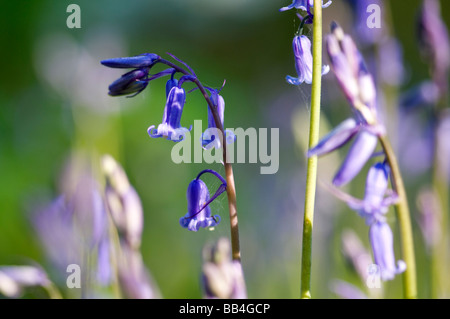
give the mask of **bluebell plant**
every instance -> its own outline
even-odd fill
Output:
[[[345,121],[320,141],[318,145],[309,150],[308,156],[318,156],[326,154],[340,148],[354,138],[356,138],[338,172],[332,181],[335,186],[343,186],[356,177],[368,161],[376,155],[382,155],[386,158],[384,162],[375,164],[369,171],[366,184],[366,192],[364,200],[356,200],[349,195],[345,195],[336,188],[332,188],[336,195],[347,202],[349,206],[365,219],[370,228],[370,238],[375,261],[381,269],[382,280],[392,280],[397,273],[405,272],[404,290],[406,298],[416,298],[415,261],[408,204],[400,171],[395,155],[386,134],[386,130],[379,117],[376,86],[372,76],[365,65],[363,57],[350,36],[345,34],[338,24],[333,23],[331,27],[331,34],[326,37],[327,50],[330,62],[338,83],[349,103],[353,112],[353,117]],[[399,261],[396,265],[393,250],[393,239],[392,232],[385,219],[385,215],[391,205],[395,205],[399,216],[404,257],[405,261]],[[383,150],[381,154],[374,154],[379,142]],[[392,182],[393,189],[388,192],[389,176]]]
[[[157,128],[153,125],[148,128],[148,135],[153,138],[163,137],[176,142],[182,141],[186,132],[190,130],[181,126],[181,118],[186,100],[186,92],[182,85],[188,82],[194,83],[204,96],[208,104],[208,133],[212,129],[216,129],[222,134],[222,138],[216,138],[216,134],[203,134],[202,143],[205,148],[215,147],[220,148],[223,143],[223,128],[225,103],[223,97],[219,94],[220,90],[203,86],[198,79],[192,68],[184,62],[170,54],[176,61],[184,65],[185,69],[155,54],[146,54],[125,58],[116,58],[100,61],[103,65],[114,68],[134,68],[134,70],[127,73],[110,85],[110,95],[115,96],[134,93],[131,97],[142,92],[152,80],[165,76],[171,76],[166,83],[166,104],[164,110],[162,123]],[[188,207],[188,214],[180,220],[181,226],[192,231],[197,231],[201,227],[213,227],[220,223],[220,216],[211,216],[209,204],[227,189],[227,183],[216,171],[206,170],[199,174],[195,180],[190,183],[187,191]],[[212,173],[223,181],[219,192],[210,198],[207,186],[200,178],[206,172]],[[151,76],[150,70],[158,63],[170,67]],[[233,134],[228,134],[227,140],[234,139]],[[181,74],[179,80],[174,76]]]

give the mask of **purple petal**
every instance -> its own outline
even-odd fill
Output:
[[[352,139],[359,130],[359,127],[357,123],[354,119],[348,119],[342,123],[338,126],[321,140],[317,146],[312,149],[308,152],[308,157],[317,156],[321,156],[331,152],[341,147],[345,144]]]
[[[388,186],[388,172],[386,166],[382,163],[378,163],[370,169],[367,177],[365,195],[364,201],[367,203],[365,204],[374,207],[379,207],[383,202]]]
[[[356,139],[349,151],[346,158],[343,163],[341,167],[333,180],[333,184],[339,187],[344,185],[351,181],[361,170],[370,158],[372,155],[377,145],[378,140],[377,136],[363,130],[359,134]]]
[[[406,270],[406,265],[403,261],[399,261],[396,266],[395,260],[393,242],[393,235],[391,230],[388,224],[384,222],[375,222],[370,228],[369,235],[373,251],[375,263],[380,267],[381,273],[381,279],[385,281],[394,279],[395,275],[400,273]]]

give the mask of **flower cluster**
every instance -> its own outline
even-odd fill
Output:
[[[332,68],[336,76],[338,83],[352,107],[354,118],[347,119],[328,134],[313,148],[308,152],[308,156],[320,156],[335,151],[354,139],[353,143],[344,161],[333,180],[334,186],[342,186],[354,179],[374,154],[379,138],[385,135],[385,130],[377,115],[377,105],[375,84],[371,75],[367,70],[363,59],[351,37],[345,34],[337,24],[333,22],[331,34],[327,36],[327,49]],[[406,264],[402,261],[395,263],[392,232],[385,218],[390,206],[397,202],[397,196],[393,191],[388,189],[390,168],[386,162],[379,162],[370,168],[366,182],[365,196],[363,200],[356,199],[334,187],[329,188],[337,197],[343,200],[364,219],[370,228],[369,235],[376,264],[380,267],[382,280],[392,280],[396,274],[403,272],[406,268]]]
[[[208,128],[202,135],[202,146],[206,149],[221,148],[224,142],[229,144],[234,142],[236,136],[230,131],[225,131],[223,127],[224,121],[225,102],[218,89],[203,86],[198,79],[192,68],[184,62],[169,53],[172,58],[184,65],[186,69],[155,54],[148,53],[132,57],[116,58],[100,61],[103,65],[113,68],[133,68],[109,86],[109,94],[113,96],[127,95],[134,93],[131,97],[143,91],[152,80],[165,76],[170,76],[166,83],[166,102],[163,114],[162,123],[157,126],[153,125],[147,129],[150,138],[164,138],[176,142],[182,141],[189,129],[181,126],[181,118],[186,100],[186,92],[182,85],[188,82],[194,83],[203,94],[208,104]],[[198,231],[200,227],[205,228],[213,227],[220,223],[219,215],[212,216],[209,204],[226,190],[226,182],[218,173],[211,170],[204,170],[189,184],[187,192],[188,213],[180,219],[180,225],[191,231]],[[206,184],[199,178],[205,173],[212,173],[223,182],[216,193],[211,198]],[[149,73],[156,64],[166,65],[168,68],[155,74]],[[178,73],[182,76],[177,78]]]
[[[302,35],[304,24],[312,24],[314,16],[310,9],[313,5],[313,0],[304,0],[302,1],[294,1],[290,6],[279,9],[281,11],[285,11],[294,8],[306,11],[306,16],[302,17],[299,13],[297,15],[301,21],[299,29],[293,40],[293,48],[295,60],[295,66],[297,73],[297,77],[289,76],[286,77],[286,81],[291,85],[312,84],[313,70],[313,59],[311,49],[311,41],[306,35]],[[326,64],[322,69],[322,75],[326,75],[330,69]],[[328,1],[325,5],[321,4],[324,8],[330,6],[333,1]]]

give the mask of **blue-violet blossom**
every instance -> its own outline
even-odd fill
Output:
[[[311,149],[308,153],[308,157],[325,155],[343,146],[355,138],[353,143],[343,163],[334,178],[333,185],[342,186],[350,182],[361,170],[374,153],[378,142],[378,137],[385,134],[384,126],[380,124],[377,118],[376,97],[376,90],[372,76],[368,72],[361,55],[350,37],[344,34],[342,30],[337,24],[332,24],[333,33],[327,37],[327,46],[332,68],[342,89],[352,106],[355,117],[345,121],[321,140],[318,145]]]
[[[360,200],[333,188],[332,191],[337,197],[345,201],[351,209],[356,211],[361,217],[365,219],[366,223],[370,227],[369,234],[375,262],[380,268],[382,281],[392,280],[396,274],[402,273],[406,268],[405,262],[399,260],[396,265],[393,246],[393,236],[390,227],[386,221],[386,215],[390,206],[396,203],[398,199],[397,195],[388,189],[389,170],[385,163],[376,163],[369,171],[367,179],[364,199]]]
[[[295,85],[299,85],[304,82],[308,84],[312,84],[313,70],[313,59],[311,51],[311,40],[306,36],[303,35],[299,36],[295,36],[293,40],[293,48],[295,59],[295,64],[298,77],[287,76],[286,79],[289,84]],[[324,75],[328,73],[330,69],[329,66],[323,66],[322,75]]]
[[[167,98],[163,117],[162,122],[157,128],[153,125],[148,128],[148,133],[150,137],[155,138],[164,137],[170,140],[177,142],[182,141],[185,133],[189,131],[187,128],[181,127],[180,123],[183,109],[185,103],[186,97],[185,89],[175,86],[171,88],[171,89]]]

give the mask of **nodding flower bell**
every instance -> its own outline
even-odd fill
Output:
[[[360,120],[370,125],[377,125],[376,94],[376,90],[374,81],[366,66],[362,56],[351,37],[345,33],[337,23],[333,23],[331,26],[332,33],[326,37],[326,43],[328,55],[331,62],[331,67],[335,74],[341,88]]]
[[[293,0],[293,2],[291,5],[284,7],[279,10],[281,12],[286,11],[292,9],[299,9],[305,11],[309,11],[309,8],[313,7],[314,3],[314,0]],[[322,6],[324,8],[325,8],[329,7],[332,3],[332,1],[329,1],[325,4],[323,4],[323,0],[321,0]]]
[[[398,201],[398,196],[388,189],[389,170],[385,163],[376,163],[369,171],[366,183],[365,195],[363,200],[357,199],[336,189],[332,189],[332,192],[339,198],[345,201],[351,209],[355,210],[361,217],[365,219],[366,224],[370,226],[369,235],[372,247],[375,263],[380,267],[382,280],[392,280],[396,274],[403,272],[406,268],[406,264],[400,260],[396,266],[393,245],[393,236],[389,225],[387,224],[385,215],[388,213],[389,207]]]
[[[217,127],[213,114],[209,106],[208,107],[208,127],[202,135],[202,145],[206,150],[210,149],[214,147],[217,149],[221,148],[221,133]],[[224,120],[225,102],[222,96],[215,90],[211,90],[211,94],[210,98],[213,104],[216,108],[218,115],[219,115],[222,126],[224,125]],[[234,142],[236,138],[235,134],[229,130],[225,130],[225,140],[228,145]]]
[[[313,59],[311,49],[311,40],[306,36],[303,35],[299,36],[295,36],[293,40],[293,47],[295,59],[295,65],[298,76],[297,78],[291,76],[287,76],[286,79],[289,84],[295,85],[299,85],[304,82],[308,84],[312,84],[313,70]],[[322,75],[328,74],[329,70],[329,66],[323,66]]]
[[[168,94],[162,122],[157,128],[153,125],[148,128],[148,132],[149,136],[153,138],[157,138],[164,137],[175,142],[181,142],[184,138],[184,134],[189,131],[187,128],[181,127],[180,123],[184,105],[185,104],[186,96],[185,90],[176,86],[173,86]]]
[[[200,227],[205,228],[213,227],[219,224],[221,219],[219,215],[211,216],[211,211],[209,204],[225,191],[227,186],[226,181],[216,172],[212,170],[203,170],[189,185],[187,191],[188,212],[184,217],[180,218],[180,224],[182,227],[194,232],[198,231]],[[206,173],[210,173],[216,176],[222,183],[214,195],[211,197],[208,189],[205,183],[199,178]]]
[[[374,257],[375,262],[380,268],[382,281],[386,281],[394,279],[395,275],[399,274],[405,271],[407,267],[405,261],[399,260],[396,265],[395,260],[392,231],[388,224],[385,222],[378,221],[371,225],[369,232],[369,235]]]

